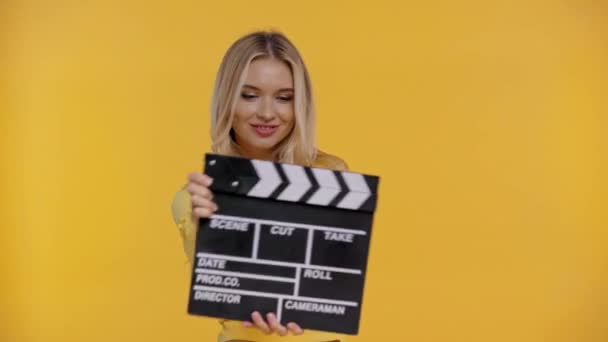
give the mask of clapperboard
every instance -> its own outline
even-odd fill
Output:
[[[250,320],[250,314],[256,310],[262,313],[275,312],[282,323],[294,321],[304,328],[354,334],[358,331],[373,215],[377,199],[378,177],[349,172],[343,172],[256,160],[207,154],[205,160],[205,173],[214,179],[211,189],[219,209],[210,219],[201,220],[197,237],[188,309],[191,314],[238,320]]]

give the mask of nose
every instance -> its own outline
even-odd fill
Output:
[[[271,121],[275,116],[275,110],[272,99],[266,98],[260,102],[260,105],[256,113],[256,116],[260,119],[266,121]]]

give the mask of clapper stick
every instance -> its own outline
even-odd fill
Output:
[[[211,189],[219,209],[210,219],[201,219],[197,236],[188,309],[190,314],[238,320],[249,320],[252,311],[275,312],[282,323],[294,321],[304,328],[354,334],[358,332],[373,216],[377,200],[378,177],[350,172],[344,172],[250,159],[207,154],[205,158],[205,173],[214,179]]]

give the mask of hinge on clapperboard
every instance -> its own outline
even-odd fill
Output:
[[[250,163],[247,159],[241,158],[231,158],[231,162],[222,162],[218,159],[222,157],[208,153],[205,157],[205,173],[214,180],[210,188],[212,192],[221,192],[233,194],[246,194],[245,189],[252,187],[258,180],[258,178],[254,170],[251,169]],[[239,169],[237,173],[236,167]]]

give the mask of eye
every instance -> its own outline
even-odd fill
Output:
[[[249,101],[254,99],[257,98],[257,95],[249,93],[242,93],[241,96],[243,99],[248,100],[249,100]]]
[[[277,99],[282,102],[290,102],[293,98],[293,96],[291,95],[280,95],[282,96],[278,96]]]

